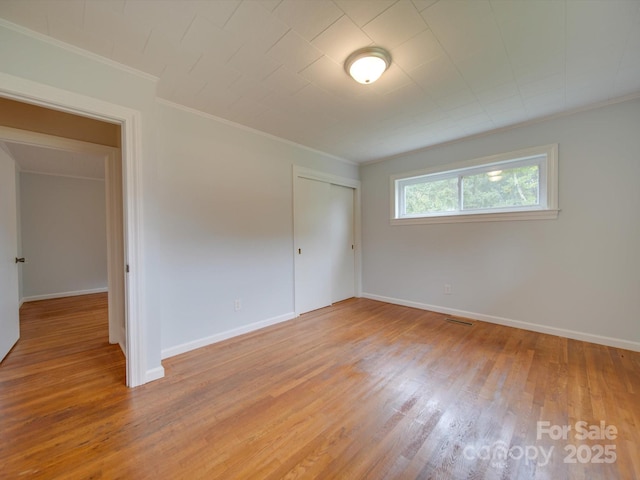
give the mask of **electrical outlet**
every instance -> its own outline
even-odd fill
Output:
[[[234,302],[234,310],[237,311],[241,310],[242,308],[242,304],[241,299],[236,299]]]
[[[452,293],[452,288],[451,284],[444,284],[444,294],[447,295],[451,295]]]

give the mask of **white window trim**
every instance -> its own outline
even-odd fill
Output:
[[[401,174],[391,175],[390,180],[390,220],[392,225],[404,225],[500,221],[554,219],[558,218],[558,143],[542,146],[529,148],[436,167]],[[541,206],[529,207],[514,207],[503,210],[483,210],[439,213],[426,216],[399,216],[400,200],[397,186],[400,181],[420,176],[442,173],[443,177],[458,174],[465,169],[468,173],[506,161],[538,156],[546,155],[541,170],[540,193]]]

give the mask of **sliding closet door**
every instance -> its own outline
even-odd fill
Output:
[[[330,184],[297,176],[294,180],[294,227],[295,249],[295,311],[299,314],[327,306],[332,303],[332,265],[327,252],[331,239],[330,224]]]
[[[354,189],[304,177],[294,176],[294,227],[295,249],[295,311],[299,314],[331,305],[333,303],[355,296],[354,205]]]
[[[332,265],[332,302],[338,302],[355,296],[355,263],[354,240],[354,189],[331,184],[330,188],[331,206],[330,219],[331,238],[330,242],[331,250],[330,254]]]

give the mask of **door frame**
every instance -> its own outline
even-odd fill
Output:
[[[293,209],[295,209],[297,182],[297,178],[304,178],[355,189],[354,190],[354,254],[355,255],[354,262],[355,295],[357,298],[361,297],[362,291],[362,284],[361,261],[362,256],[361,247],[361,182],[358,180],[326,173],[303,167],[293,165]],[[296,316],[300,315],[297,310],[295,303],[295,276],[297,273],[295,270],[295,261],[296,251],[293,247],[294,271],[294,309]],[[294,248],[296,243],[295,234],[295,225],[293,226],[294,238]],[[295,215],[293,215],[293,222],[295,222]]]
[[[125,311],[125,327],[126,384],[131,388],[163,376],[165,372],[154,369],[151,376],[147,373],[146,354],[144,279],[144,266],[142,244],[143,221],[142,214],[142,148],[141,115],[139,111],[90,97],[0,72],[0,96],[14,100],[121,125],[122,200],[124,244],[124,258],[129,270],[126,277],[124,301]]]

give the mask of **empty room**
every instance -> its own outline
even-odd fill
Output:
[[[640,0],[0,0],[0,477],[10,479],[418,479],[640,479],[640,187]]]

